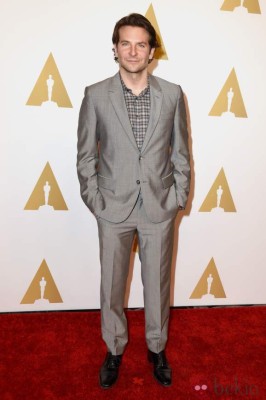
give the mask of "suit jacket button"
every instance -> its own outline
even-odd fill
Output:
[[[140,184],[140,180],[137,180],[136,183],[139,184]]]

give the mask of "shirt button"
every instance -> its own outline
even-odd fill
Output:
[[[136,183],[139,184],[140,184],[140,180],[137,180]]]
[[[144,158],[141,156],[139,156],[139,160],[142,160]]]

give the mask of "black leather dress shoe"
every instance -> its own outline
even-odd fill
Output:
[[[172,381],[171,378],[172,372],[166,358],[165,352],[164,350],[159,353],[154,353],[149,350],[148,351],[148,360],[153,363],[154,367],[154,376],[158,382],[162,385],[166,387],[171,385]]]
[[[112,355],[109,351],[106,356],[105,360],[100,370],[99,378],[100,380],[100,386],[105,389],[107,389],[111,387],[116,381],[118,377],[118,375],[119,367],[121,363],[122,355]]]

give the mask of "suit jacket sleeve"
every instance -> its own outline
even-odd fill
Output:
[[[190,159],[188,145],[188,140],[187,119],[185,106],[183,93],[181,88],[182,87],[178,86],[179,94],[175,112],[174,125],[172,134],[171,147],[171,161],[174,166],[174,174],[178,206],[185,207],[187,202],[188,195],[190,186]]]
[[[78,141],[77,148],[78,152],[77,157],[77,169],[80,186],[81,197],[88,208],[95,214],[96,201],[96,197],[98,193],[97,175],[98,155],[97,121],[95,109],[89,92],[89,88],[86,88],[79,115],[78,130]]]

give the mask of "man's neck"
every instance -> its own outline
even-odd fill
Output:
[[[133,94],[138,95],[147,87],[148,83],[148,74],[147,70],[145,70],[140,73],[128,73],[128,72],[121,69],[120,70],[120,74],[123,81],[127,88],[132,90]]]

